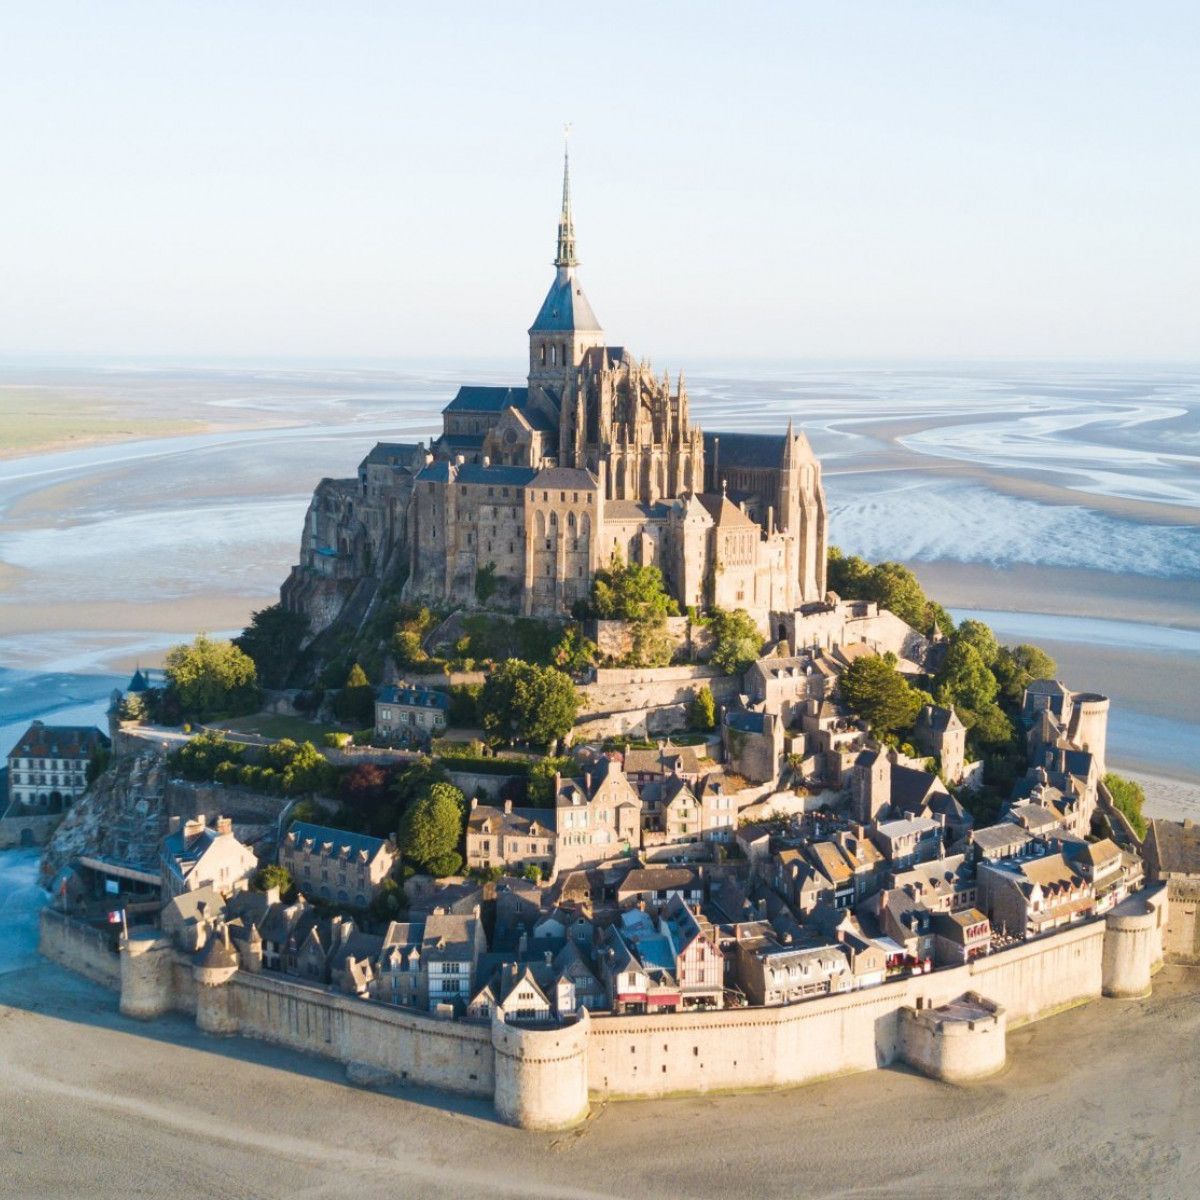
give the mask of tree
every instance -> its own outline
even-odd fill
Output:
[[[1024,691],[1031,682],[1040,679],[1053,679],[1057,672],[1057,665],[1054,659],[1037,647],[1029,644],[1021,644],[1013,648],[1001,647],[993,668],[1004,699],[1008,704],[1017,705],[1022,703]]]
[[[260,699],[254,660],[231,642],[214,640],[202,633],[189,645],[177,645],[167,652],[165,663],[166,674],[185,711],[202,720],[218,714],[234,715],[255,711]]]
[[[369,763],[356,766],[342,776],[337,786],[337,797],[344,807],[355,815],[368,831],[378,836],[396,829],[394,820],[396,805],[392,790],[392,778],[388,771],[378,765]]]
[[[281,898],[287,896],[293,889],[293,880],[291,875],[285,867],[277,864],[268,864],[260,869],[253,878],[252,885],[255,890],[265,892],[273,888],[277,888]]]
[[[561,637],[552,650],[551,655],[554,665],[564,671],[575,673],[582,671],[595,663],[598,652],[596,644],[586,637],[580,624],[574,621],[565,627]]]
[[[527,785],[527,798],[529,803],[536,807],[554,807],[555,799],[555,776],[577,776],[578,769],[572,758],[551,756],[540,759],[531,765]]]
[[[285,686],[303,642],[309,631],[309,620],[301,613],[293,612],[279,603],[252,613],[251,623],[233,643],[254,661],[259,679],[265,687],[280,688]]]
[[[714,636],[714,649],[711,660],[714,665],[727,674],[739,674],[747,669],[760,655],[763,644],[763,637],[753,620],[744,609],[728,610],[714,608],[708,619],[708,624]]]
[[[1112,797],[1114,805],[1129,821],[1138,837],[1144,838],[1148,829],[1148,823],[1143,814],[1145,795],[1141,786],[1134,781],[1110,772],[1105,775],[1104,784]]]
[[[993,705],[998,692],[997,681],[978,651],[968,640],[955,639],[948,650],[941,670],[936,677],[938,703],[947,706],[953,705],[979,712]]]
[[[457,873],[463,862],[457,849],[462,833],[466,799],[461,791],[449,783],[441,782],[434,784],[405,811],[400,824],[399,837],[404,856],[419,869],[438,877]]]
[[[716,707],[715,698],[710,687],[704,685],[695,691],[689,713],[689,722],[692,728],[701,731],[709,731],[715,728],[716,722]]]
[[[954,635],[955,640],[969,644],[976,650],[984,664],[991,670],[999,655],[1000,646],[991,628],[983,622],[975,620],[964,620],[958,627]]]
[[[597,571],[592,583],[591,604],[595,616],[602,619],[634,621],[656,621],[679,613],[678,605],[667,592],[661,570],[654,565],[626,564],[615,554],[609,566]]]
[[[948,635],[953,632],[953,621],[943,607],[928,600],[915,575],[908,567],[896,562],[885,562],[872,566],[859,556],[846,556],[835,546],[830,546],[827,555],[827,581],[830,589],[842,597],[874,601],[895,614],[915,629],[930,636],[936,629]]]
[[[980,710],[962,710],[959,714],[968,728],[968,737],[976,754],[1004,754],[1012,748],[1016,737],[1015,727],[1008,716],[997,704],[992,703]]]
[[[374,713],[375,693],[362,666],[356,661],[348,673],[345,683],[335,698],[333,705],[335,715],[341,720],[353,722],[357,726],[374,726]]]
[[[451,686],[447,714],[447,721],[450,726],[458,728],[475,728],[480,722],[478,703],[482,690],[482,684],[463,684]]]
[[[146,720],[148,715],[147,705],[141,693],[133,692],[125,695],[120,702],[119,711],[119,716],[122,721],[137,722],[142,722]]]
[[[579,697],[568,676],[554,667],[542,667],[509,658],[488,676],[480,695],[479,708],[484,728],[489,732],[506,740],[519,740],[547,746],[565,736],[573,727],[578,711]]]
[[[852,710],[867,721],[877,734],[894,734],[912,727],[925,699],[923,693],[911,687],[890,662],[880,656],[865,656],[855,660],[840,678],[839,687],[842,697]]]
[[[245,747],[231,742],[223,734],[205,732],[189,739],[180,749],[171,755],[170,765],[181,772],[185,779],[196,781],[207,781],[217,777],[217,769],[223,763],[240,763],[244,755]]]
[[[291,739],[282,739],[266,748],[265,759],[278,776],[279,788],[284,795],[325,794],[331,792],[336,772],[329,762],[311,742],[298,743]]]

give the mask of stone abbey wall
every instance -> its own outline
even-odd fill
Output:
[[[1160,960],[1167,909],[1164,889],[1137,894],[1105,917],[964,965],[859,991],[782,1007],[652,1016],[587,1016],[563,1028],[522,1028],[495,1021],[490,1028],[367,1002],[274,976],[195,966],[152,932],[133,934],[124,945],[119,964],[102,937],[49,910],[42,915],[42,953],[109,986],[120,986],[122,1012],[145,1019],[173,1010],[195,1013],[199,1026],[214,1033],[240,1033],[315,1054],[393,1079],[492,1099],[500,1119],[527,1129],[568,1127],[585,1117],[589,1098],[647,1098],[675,1094],[790,1086],[905,1061],[936,1077],[962,1080],[984,1076],[1002,1064],[1004,1027],[1029,1022],[1101,995],[1144,995]],[[924,1013],[967,996],[999,1014],[933,1029]]]

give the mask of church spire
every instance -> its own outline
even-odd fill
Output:
[[[569,149],[567,143],[570,126],[564,128],[564,164],[562,206],[558,227],[557,252],[554,265],[560,268],[573,268],[578,265],[575,250],[575,238],[570,196],[569,165]]]

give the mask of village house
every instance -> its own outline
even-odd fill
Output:
[[[175,827],[163,841],[160,864],[163,897],[169,899],[183,892],[210,887],[223,894],[246,888],[258,865],[256,854],[235,837],[230,818],[218,817],[214,826],[209,826],[203,814],[181,824],[173,817]]]
[[[691,746],[679,746],[666,739],[653,748],[631,746],[623,752],[623,770],[628,779],[639,791],[646,785],[669,776],[681,778],[694,787],[703,775],[716,769],[716,764],[698,754],[696,748]]]
[[[1151,821],[1144,845],[1144,853],[1147,876],[1151,883],[1166,884],[1168,900],[1167,926],[1164,935],[1164,951],[1175,962],[1200,963],[1200,923],[1197,919],[1197,910],[1200,905],[1200,825],[1192,820],[1175,822],[1157,819]]]
[[[641,846],[642,801],[617,761],[602,758],[586,771],[582,779],[566,779],[556,776],[554,825],[556,833],[554,870],[557,874],[635,851]]]
[[[7,755],[9,803],[33,811],[57,811],[68,806],[86,791],[88,764],[111,745],[109,739],[96,727],[47,725],[35,719]]]
[[[684,866],[659,867],[631,869],[617,887],[616,898],[621,909],[640,905],[648,909],[658,910],[677,897],[690,904],[701,903],[704,897],[703,877],[696,868]]]
[[[294,820],[279,849],[279,864],[288,870],[299,889],[327,900],[364,907],[371,903],[398,860],[399,854],[394,842],[361,834]]]
[[[470,869],[484,869],[498,867],[537,867],[546,877],[551,873],[556,855],[556,835],[555,824],[557,809],[514,807],[511,800],[505,800],[500,808],[480,803],[472,797],[466,825],[466,866]]]
[[[934,912],[931,923],[934,939],[934,961],[939,966],[958,966],[989,953],[991,948],[991,926],[987,916],[977,908],[970,908],[952,912]]]
[[[737,924],[735,934],[736,969],[738,984],[750,1004],[769,1006],[789,1004],[817,996],[851,990],[854,984],[847,956],[838,944],[816,945],[795,939],[789,931],[780,936],[767,921]]]
[[[723,790],[719,780],[712,786],[692,787],[682,774],[672,773],[646,784],[642,789],[642,838],[644,847],[710,841],[729,842],[733,837],[736,815],[735,799]]]
[[[1060,852],[1031,860],[981,863],[978,870],[979,907],[987,913],[994,928],[1006,934],[1021,937],[1034,937],[1093,915],[1095,908],[1095,897],[1092,885]]]
[[[477,962],[486,949],[486,940],[482,923],[477,912],[470,916],[440,912],[426,916],[420,948],[420,964],[419,1003],[430,1012],[437,1011],[439,1005],[450,1005],[461,1011],[473,996]]]
[[[918,817],[880,822],[870,831],[870,836],[878,848],[894,869],[902,869],[937,857],[943,846],[944,823],[934,818]]]
[[[952,707],[926,705],[919,712],[915,727],[916,743],[922,752],[937,759],[943,779],[950,784],[960,783],[964,777],[966,765],[966,728]]]
[[[394,737],[401,734],[415,735],[422,739],[438,735],[446,729],[449,697],[446,692],[420,686],[404,685],[384,685],[378,689],[375,702],[375,731],[383,737]]]

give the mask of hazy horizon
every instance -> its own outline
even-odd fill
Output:
[[[118,0],[100,7],[52,0],[0,13],[0,150],[6,165],[0,354],[280,362],[516,361],[549,280],[560,179],[562,122],[573,121],[572,170],[582,283],[611,340],[672,366],[695,362],[1192,361],[1200,351],[1194,310],[1199,281],[1200,10],[1184,3],[981,6],[867,3],[838,10],[812,3],[613,5],[561,19],[547,8],[260,5],[220,9]]]

